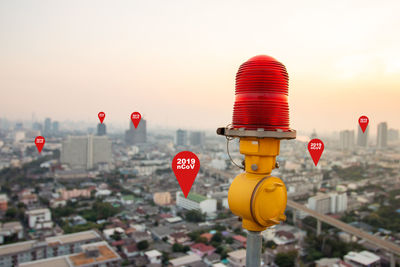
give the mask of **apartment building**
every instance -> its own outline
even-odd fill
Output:
[[[45,267],[49,266],[66,267],[106,267],[121,266],[121,257],[104,241],[100,242],[83,245],[81,246],[82,252],[63,256],[45,259],[23,263],[18,266],[22,267]]]
[[[82,245],[100,241],[102,241],[101,236],[96,231],[92,230],[77,233],[58,236],[49,237],[42,240],[34,240],[5,245],[0,246],[0,267],[6,267],[17,266],[22,263],[71,254],[82,252]]]

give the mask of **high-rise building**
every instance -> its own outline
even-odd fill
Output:
[[[100,136],[106,135],[106,125],[103,123],[99,123],[97,126],[97,135]]]
[[[368,145],[368,144],[369,127],[368,125],[364,133],[359,125],[358,126],[358,132],[357,141],[357,145],[361,147],[367,147]]]
[[[52,134],[54,135],[58,135],[59,131],[59,123],[58,121],[54,121],[52,124]]]
[[[52,133],[52,125],[51,120],[50,118],[46,118],[44,124],[44,129],[43,134],[46,136],[50,136]]]
[[[193,146],[200,146],[200,147],[204,146],[205,138],[205,133],[200,131],[194,131],[196,132],[191,132],[190,137],[190,144]]]
[[[348,198],[346,193],[339,194],[337,193],[331,193],[330,196],[331,209],[330,212],[334,214],[335,213],[339,213],[344,212],[347,210],[348,204]]]
[[[326,214],[330,212],[331,210],[331,205],[330,201],[331,199],[330,195],[324,194],[320,194],[309,198],[308,201],[308,205],[307,203],[308,208],[309,208],[322,214]]]
[[[395,141],[399,140],[399,130],[395,129],[389,129],[388,132],[388,141]]]
[[[339,193],[333,193],[329,194],[319,194],[315,196],[309,198],[307,204],[308,208],[309,208],[318,212],[322,214],[333,213],[339,213],[344,212],[347,210],[348,202],[347,194],[345,193],[337,194]]]
[[[139,125],[135,128],[131,120],[129,125],[130,129],[125,132],[125,142],[129,145],[133,145],[146,143],[147,137],[147,132],[146,127],[147,121],[142,118],[140,121]]]
[[[176,145],[179,146],[186,146],[188,144],[187,139],[187,131],[180,129],[178,129],[176,133]]]
[[[340,132],[340,145],[342,150],[351,150],[354,146],[355,140],[354,131],[352,130],[345,130]]]
[[[94,136],[90,135],[88,136],[70,136],[62,142],[61,161],[62,164],[68,164],[71,169],[92,169],[103,163],[106,164],[111,162],[112,156],[111,145],[111,141],[108,137],[104,136]]]
[[[388,134],[388,130],[387,123],[385,122],[381,122],[383,123],[378,124],[377,131],[377,147],[380,148],[385,148],[387,145]]]

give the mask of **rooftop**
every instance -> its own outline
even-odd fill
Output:
[[[37,241],[28,241],[24,242],[20,242],[12,244],[0,246],[0,256],[10,254],[12,254],[24,251],[29,250],[33,247],[36,242]]]
[[[57,257],[44,259],[40,260],[32,261],[30,262],[20,263],[19,266],[24,267],[55,267],[53,266],[62,267],[70,267],[70,266],[65,256],[60,256],[62,257]]]
[[[213,253],[205,257],[208,260],[212,262],[213,261],[220,261],[221,257],[219,254]]]
[[[367,266],[372,264],[380,260],[380,257],[370,252],[366,251],[362,251],[358,253],[356,252],[350,252],[346,255],[345,256],[345,260],[350,260],[355,262],[360,263]]]
[[[234,235],[236,236],[232,236],[234,237],[232,238],[240,242],[246,242],[247,240],[247,238],[243,236],[239,235]]]
[[[126,245],[126,249],[128,253],[130,253],[138,251],[136,244],[132,244],[127,246]]]
[[[310,197],[316,200],[321,200],[330,198],[330,195],[326,194],[318,194],[312,197]]]
[[[99,234],[95,231],[91,230],[87,231],[85,231],[76,233],[58,236],[52,237],[47,238],[46,241],[49,243],[57,242],[58,241],[63,244],[67,243],[71,243],[83,241],[93,239],[100,238]]]
[[[151,251],[146,251],[145,254],[148,258],[152,258],[161,256],[162,254],[157,250],[149,250]]]
[[[4,231],[17,230],[22,230],[23,228],[22,224],[18,221],[12,221],[14,222],[9,222],[2,224],[0,222],[0,231]]]
[[[228,252],[228,256],[236,259],[244,259],[246,256],[246,251],[245,249],[241,249],[239,250],[233,251],[229,253]]]
[[[196,254],[192,254],[192,255],[185,256],[174,259],[173,259],[169,261],[172,266],[181,266],[189,264],[194,262],[201,261],[201,257],[200,256]]]
[[[122,196],[123,200],[128,201],[134,201],[134,196],[132,195],[124,195]]]
[[[25,213],[29,215],[35,215],[45,213],[50,212],[50,210],[46,208],[43,208],[39,209],[34,209],[26,211]]]
[[[209,242],[213,236],[213,234],[209,233],[204,233],[199,236],[206,238]]]
[[[186,233],[182,232],[174,232],[176,233],[172,233],[169,235],[173,238],[187,238],[188,236]]]
[[[182,218],[179,216],[175,216],[177,217],[168,218],[165,220],[169,223],[176,223],[182,221]]]
[[[51,267],[55,266],[60,267],[75,267],[84,266],[90,264],[96,264],[100,265],[111,260],[121,259],[120,258],[117,253],[116,253],[110,248],[106,242],[102,241],[102,242],[87,244],[86,246],[95,246],[99,251],[98,257],[88,257],[84,252],[75,254],[56,257],[34,261],[23,263],[19,266],[30,267]]]
[[[207,200],[207,197],[204,196],[199,194],[193,193],[189,193],[187,197],[187,199],[191,200],[195,202],[199,203],[205,200]],[[182,198],[183,197],[184,197],[183,193],[180,193]]]
[[[114,228],[104,229],[103,231],[104,235],[110,236],[114,234],[116,232],[118,232],[122,234],[123,233],[125,233],[124,229],[120,227],[116,227]]]
[[[340,262],[340,258],[322,258],[320,259],[315,261],[315,263],[319,266],[333,266],[333,264],[338,264],[336,263]]]
[[[206,252],[211,251],[216,249],[212,246],[207,245],[203,243],[196,243],[191,246],[191,248],[198,250],[202,252]]]
[[[286,231],[281,230],[276,232],[276,236],[282,237],[282,236],[286,238],[287,239],[293,239],[296,237],[290,232],[288,232]]]
[[[100,264],[100,263],[115,259],[119,259],[120,257],[109,247],[107,243],[103,241],[103,242],[88,244],[90,246],[96,246],[99,251],[99,256],[97,257],[88,257],[84,252],[69,256],[67,256],[69,260],[73,265],[71,266],[82,266],[95,263]]]

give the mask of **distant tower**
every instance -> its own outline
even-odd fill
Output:
[[[197,132],[191,132],[190,137],[190,144],[193,146],[200,146],[200,147],[204,146],[205,138],[205,133],[200,131],[195,131]]]
[[[97,128],[97,134],[98,136],[102,136],[106,135],[106,127],[105,123],[98,123]]]
[[[52,124],[52,134],[57,135],[58,135],[59,131],[59,123],[58,121],[54,121]]]
[[[395,129],[389,129],[388,132],[388,141],[397,141],[399,138],[399,130]]]
[[[112,142],[108,137],[104,136],[95,136],[89,135],[87,136],[69,136],[63,140],[62,145],[61,155],[60,159],[62,164],[68,164],[71,169],[85,169],[89,170],[95,168],[100,164],[110,163],[112,160]]]
[[[383,123],[378,124],[377,131],[377,147],[380,148],[384,148],[387,146],[388,130],[387,123],[385,122],[381,122]]]
[[[369,127],[368,125],[364,133],[363,133],[361,128],[358,124],[358,132],[357,141],[357,145],[361,147],[367,147],[368,145],[368,141]]]
[[[50,118],[46,118],[44,124],[44,129],[43,134],[46,136],[50,136],[52,132],[52,127],[51,120]]]
[[[176,133],[176,145],[179,146],[186,146],[188,142],[187,141],[187,131],[180,129],[178,129]]]
[[[125,132],[125,140],[126,144],[131,145],[146,143],[147,137],[147,124],[146,120],[142,118],[137,128],[135,128],[131,120],[129,123],[131,123],[129,125],[130,129]]]
[[[354,131],[352,130],[345,130],[340,132],[340,145],[342,150],[351,150],[354,146],[355,140]]]

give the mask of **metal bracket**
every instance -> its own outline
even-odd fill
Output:
[[[241,128],[237,129],[229,127],[221,127],[216,130],[218,135],[221,135],[231,137],[245,137],[266,138],[287,139],[295,139],[296,137],[296,131],[292,129],[288,131],[283,131],[279,129],[275,131],[266,131],[262,128],[257,130],[246,130],[245,128]]]

